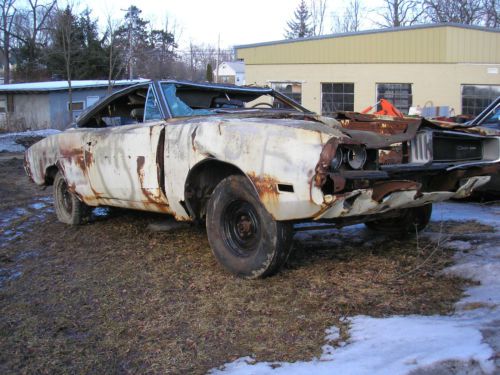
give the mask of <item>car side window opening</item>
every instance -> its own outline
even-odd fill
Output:
[[[151,85],[148,91],[146,102],[144,110],[144,121],[151,121],[160,120],[163,118],[162,117],[158,104],[155,94],[154,94],[152,86]]]
[[[144,122],[144,110],[146,102],[147,88],[142,87],[133,91],[125,93],[110,102],[105,106],[99,110],[85,123],[78,125],[81,127],[104,127],[119,126],[140,123]]]
[[[189,106],[177,96],[177,87],[173,84],[162,85],[163,91],[173,117],[186,117],[198,115],[209,115],[215,112],[205,109],[194,109]]]
[[[162,83],[161,87],[171,113],[172,117],[183,117],[211,115],[219,113],[232,112],[241,110],[264,109],[286,109],[297,110],[271,92],[244,90],[234,90],[222,88],[203,88],[186,85],[185,86],[172,83]]]

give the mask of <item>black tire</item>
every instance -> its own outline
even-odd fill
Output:
[[[261,278],[275,274],[285,263],[290,252],[293,233],[293,228],[290,223],[275,221],[262,204],[252,185],[245,176],[230,176],[221,181],[214,190],[208,203],[206,221],[207,235],[213,254],[221,265],[230,272],[240,277],[251,279]]]
[[[423,230],[427,226],[430,221],[432,210],[432,204],[426,204],[428,205],[418,207],[405,209],[401,210],[401,215],[397,217],[366,222],[365,224],[369,229],[388,234],[414,234]]]
[[[53,189],[54,203],[55,210],[58,220],[64,223],[72,225],[78,225],[84,223],[88,217],[90,211],[89,207],[78,199],[76,195],[69,190],[67,183],[63,176],[59,171],[57,173],[54,179]]]

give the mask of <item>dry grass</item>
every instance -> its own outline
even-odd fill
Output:
[[[361,314],[380,316],[395,314],[447,314],[460,296],[464,281],[440,276],[439,271],[451,262],[452,252],[421,241],[417,249],[416,239],[384,239],[370,243],[365,240],[373,235],[359,229],[360,240],[354,241],[342,231],[316,232],[295,241],[293,253],[285,269],[277,276],[263,280],[249,281],[236,278],[223,271],[212,257],[204,231],[197,228],[184,228],[171,233],[155,233],[147,230],[147,225],[162,218],[156,215],[126,212],[76,228],[59,224],[51,214],[28,233],[0,249],[0,268],[20,264],[23,274],[0,289],[0,373],[203,373],[211,368],[245,355],[255,356],[258,360],[285,361],[307,360],[320,354],[325,329],[332,325],[340,325],[343,317]],[[37,255],[12,262],[27,252]],[[442,231],[455,230],[456,226],[444,226]],[[422,264],[434,251],[430,260]]]

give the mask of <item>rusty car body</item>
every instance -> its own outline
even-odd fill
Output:
[[[431,203],[466,196],[489,180],[489,175],[498,171],[500,160],[500,136],[484,129],[430,121],[420,118],[393,118],[340,111],[335,119],[317,115],[270,88],[248,87],[175,81],[151,81],[132,86],[108,97],[81,116],[73,128],[40,141],[26,151],[25,170],[37,185],[54,185],[56,213],[62,222],[81,224],[89,207],[113,206],[172,214],[177,220],[206,222],[208,239],[214,254],[224,267],[237,275],[250,278],[266,276],[276,272],[287,259],[294,224],[302,222],[322,222],[340,226],[363,222],[377,230],[410,232],[424,228],[429,219]]]

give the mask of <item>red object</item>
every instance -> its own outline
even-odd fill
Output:
[[[385,99],[380,99],[375,105],[365,108],[361,113],[365,114],[369,112],[374,109],[377,105],[381,105],[381,110],[374,112],[374,114],[379,115],[384,115],[403,118],[404,116],[392,103]]]

